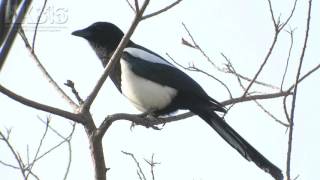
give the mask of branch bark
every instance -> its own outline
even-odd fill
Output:
[[[81,119],[81,117],[76,114],[70,112],[57,108],[53,107],[43,104],[37,102],[26,98],[15,93],[6,88],[0,84],[0,92],[4,94],[14,100],[27,106],[40,110],[57,115],[71,120],[78,123],[83,123]]]
[[[295,109],[296,102],[299,82],[300,76],[301,71],[305,53],[307,45],[309,34],[310,25],[311,15],[312,4],[312,0],[309,0],[308,12],[307,19],[306,31],[305,34],[304,43],[300,57],[300,59],[296,77],[293,94],[292,104],[291,108],[290,119],[289,133],[288,140],[287,162],[286,172],[287,178],[287,180],[290,180],[291,178],[291,157],[293,138],[293,133]]]

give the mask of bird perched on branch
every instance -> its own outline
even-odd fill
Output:
[[[169,114],[180,109],[185,109],[189,110],[200,117],[209,125],[228,143],[240,153],[243,157],[249,161],[253,161],[256,165],[273,176],[276,180],[282,180],[283,176],[281,170],[273,164],[261,154],[243,138],[215,112],[221,112],[225,113],[224,107],[217,101],[212,98],[202,89],[200,85],[189,76],[159,55],[148,49],[135,43],[130,40],[123,51],[121,58],[115,65],[109,75],[111,79],[119,91],[127,98],[131,101],[136,108],[143,112],[150,112],[156,116]],[[105,22],[97,22],[84,29],[75,31],[72,34],[86,39],[94,50],[104,66],[106,66],[110,58],[120,42],[124,34],[118,27],[111,23]]]

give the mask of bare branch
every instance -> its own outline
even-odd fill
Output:
[[[97,131],[97,135],[101,137],[103,137],[106,132],[113,122],[120,120],[127,120],[132,122],[138,125],[141,125],[148,128],[149,127],[153,127],[158,125],[176,121],[182,120],[190,117],[194,115],[191,111],[186,113],[180,114],[179,115],[162,118],[154,118],[142,117],[141,115],[133,114],[119,113],[107,116],[103,122],[100,126]],[[262,99],[269,99],[274,98],[283,97],[291,95],[291,92],[287,91],[283,91],[285,92],[280,92],[262,95],[255,95],[243,97],[243,96],[236,98],[231,99],[221,102],[221,104],[225,106],[230,105],[236,104],[237,103],[255,100]]]
[[[304,79],[308,77],[315,72],[320,68],[320,64],[319,64],[313,68],[304,75],[298,80],[298,83],[301,83]],[[295,85],[294,83],[288,90],[292,91],[290,90],[294,89]]]
[[[283,98],[283,107],[284,113],[286,117],[288,123],[290,124],[290,116],[288,112],[287,103],[286,105],[287,99],[288,96],[287,96]]]
[[[235,69],[231,62],[232,61],[228,59],[230,58],[227,58],[222,52],[221,54],[227,62],[226,66],[226,70],[223,70],[223,72],[232,74],[236,76],[240,85],[244,88],[242,83],[240,79],[242,79],[246,81],[250,82],[253,80],[249,78],[244,76],[244,75],[239,74]],[[264,82],[258,81],[256,80],[254,83],[258,85],[259,85],[273,89],[278,90],[280,90],[280,88],[275,86],[271,84],[268,84]]]
[[[286,127],[289,127],[289,125],[283,122],[279,119],[277,118],[270,112],[260,103],[256,100],[255,101],[255,102],[260,109],[263,109],[261,110],[267,114],[267,115],[273,119],[274,119],[274,121]]]
[[[31,173],[33,167],[38,156],[43,143],[45,138],[47,134],[50,121],[50,117],[47,117],[45,129],[43,134],[40,140],[38,147],[36,151],[36,153],[31,163],[30,164],[28,159],[28,164],[29,168],[28,166],[29,173],[27,173],[26,178],[27,179],[30,174],[30,171]]]
[[[260,66],[258,70],[247,87],[244,92],[243,95],[244,96],[246,96],[249,90],[256,80],[262,71],[266,64],[269,59],[269,58],[271,55],[275,45],[276,44],[279,32],[276,32],[274,36],[273,41],[264,59],[262,64]]]
[[[135,0],[135,10],[137,14],[140,10],[139,7],[139,1],[137,0]]]
[[[272,19],[274,27],[276,32],[280,32],[288,23],[292,17],[296,7],[297,1],[297,0],[294,1],[294,4],[291,10],[290,14],[287,19],[286,19],[284,23],[281,23],[280,21],[280,17],[279,15],[278,20],[275,20],[275,18],[272,6],[271,0],[268,0],[269,9]]]
[[[0,84],[0,92],[11,98],[18,102],[30,107],[40,110],[60,116],[71,120],[78,123],[83,123],[79,115],[73,113],[60,109],[43,104],[37,102],[26,98],[19,95],[7,89]]]
[[[215,80],[221,84],[228,92],[229,93],[229,97],[232,98],[232,94],[230,90],[226,84],[222,81],[205,71],[194,66],[194,65],[187,67],[184,66],[180,64],[176,61],[167,53],[165,54],[170,58],[173,63],[182,68],[189,71],[198,72],[203,74]]]
[[[292,17],[294,13],[296,8],[297,0],[295,0],[294,3],[293,8],[291,10],[290,14],[284,23],[281,24],[279,28],[280,31],[286,26]]]
[[[176,1],[169,5],[155,12],[151,13],[147,15],[142,16],[141,20],[146,20],[144,19],[150,18],[154,16],[158,15],[172,8],[181,2],[183,0],[176,0]]]
[[[142,177],[142,180],[146,180],[146,178],[143,172],[139,162],[138,161],[133,154],[128,152],[122,151],[121,151],[122,153],[131,157],[134,161],[135,162],[138,169],[137,172],[139,176],[140,180]]]
[[[287,161],[287,165],[286,170],[287,180],[290,180],[291,178],[291,155],[292,149],[293,133],[294,121],[295,109],[297,94],[299,81],[300,77],[300,73],[301,71],[305,53],[309,35],[310,23],[311,18],[312,0],[309,0],[308,13],[307,19],[306,32],[305,36],[304,43],[301,54],[300,58],[299,65],[297,72],[295,84],[293,94],[292,104],[290,116],[290,120],[289,133],[288,142]]]
[[[126,1],[131,9],[134,11],[132,12],[136,12],[134,7],[133,6],[130,2],[131,1],[127,0]]]
[[[63,91],[53,78],[45,68],[40,61],[38,57],[33,51],[31,46],[22,28],[21,27],[19,33],[24,42],[26,47],[29,51],[31,54],[32,58],[44,76],[48,81],[61,96],[61,97],[65,99],[74,110],[76,110],[78,109],[78,105]]]
[[[289,21],[291,18],[295,10],[297,0],[295,0],[294,6],[289,17],[287,19],[284,24],[280,25],[280,19],[277,23],[275,20],[275,19],[272,7],[271,2],[272,1],[268,0],[270,13],[271,13],[273,22],[274,23],[275,31],[273,41],[263,61],[258,70],[245,90],[243,96],[246,96],[249,90],[258,77],[262,71],[266,64],[269,59],[270,55],[272,54],[273,50],[278,38],[278,36],[281,31]]]
[[[275,30],[276,31],[278,31],[278,24],[279,26],[278,22],[276,22],[273,10],[271,0],[268,0],[269,9],[273,23]]]
[[[190,44],[187,46],[192,47],[200,51],[201,53],[211,65],[215,68],[220,71],[221,71],[223,70],[210,59],[210,58],[202,49],[196,42],[194,38],[189,30],[183,22],[182,24],[184,28],[188,34],[192,41],[193,45],[190,43],[186,43],[187,41],[183,39],[182,40],[183,44]]]
[[[239,83],[242,84],[239,80],[240,80],[239,78],[243,79],[250,82],[253,80],[240,74],[235,72],[235,68],[230,68],[232,65],[231,61],[222,53],[221,54],[228,63],[227,66],[227,70],[224,69],[216,65],[213,61],[198,44],[195,40],[193,36],[184,23],[183,25],[189,36],[192,41],[192,43],[182,38],[182,44],[200,51],[200,52],[213,67],[219,71],[222,72],[226,73],[230,73],[236,76],[237,76]],[[253,83],[257,84],[274,89],[278,90],[281,89],[273,85],[262,82],[256,80]],[[229,90],[229,94],[230,96],[230,92]],[[172,59],[170,56],[169,57]],[[175,61],[174,62],[177,64]],[[221,81],[220,82],[221,84]]]
[[[4,162],[0,160],[0,164],[1,164],[8,167],[15,169],[20,169],[20,168],[14,165]],[[0,133],[1,133],[1,132],[0,131]],[[2,141],[2,138],[1,139]]]
[[[145,158],[145,160],[150,166],[150,171],[152,176],[152,180],[155,180],[154,170],[154,166],[161,163],[155,162],[154,161],[154,154],[152,154],[151,160],[146,160]]]
[[[293,45],[293,39],[294,41],[293,36],[293,34],[295,29],[290,29],[290,31],[285,31],[288,32],[290,35],[290,45],[287,58],[286,63],[285,69],[284,72],[281,83],[280,89],[282,90],[283,88],[283,86],[286,75],[288,68],[289,62],[291,55],[291,53]]]
[[[25,166],[22,161],[19,155],[14,149],[10,142],[9,143],[9,139],[0,131],[0,136],[2,141],[3,140],[6,144],[10,150],[12,154],[17,162],[22,175],[24,179],[26,179],[25,168]]]
[[[30,167],[32,165],[53,151],[58,148],[65,143],[69,144],[67,145],[69,146],[71,142],[71,140],[75,130],[75,123],[73,123],[72,126],[72,128],[69,134],[66,136],[61,135],[59,132],[50,125],[48,125],[48,128],[58,136],[62,139],[61,142],[58,143],[50,148],[46,151],[44,152],[40,155],[35,158],[34,162],[29,164]],[[71,162],[71,156],[70,151],[71,153],[71,147],[69,147],[69,154],[68,165],[67,167],[69,167]],[[68,168],[66,169],[65,178],[67,177],[68,170],[69,172]],[[47,123],[41,119],[38,119],[44,123]]]
[[[67,142],[68,146],[68,162],[66,170],[64,175],[63,180],[67,180],[68,174],[69,174],[72,160],[72,150],[71,139],[72,135],[71,135]],[[72,132],[73,134],[74,130],[74,128]]]
[[[72,93],[74,94],[77,100],[80,105],[83,104],[84,101],[83,100],[80,96],[77,90],[75,89],[74,82],[70,80],[67,80],[67,82],[63,84],[65,85],[70,88],[71,88]]]
[[[37,20],[34,32],[34,34],[32,42],[32,47],[31,49],[33,50],[31,50],[33,54],[35,47],[36,35],[37,35],[39,23],[41,18],[46,6],[47,2],[47,0],[44,0],[44,3],[41,10]]]

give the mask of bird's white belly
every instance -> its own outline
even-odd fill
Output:
[[[137,75],[131,71],[130,64],[124,60],[120,59],[121,67],[121,88],[123,95],[127,97],[135,106],[139,110],[143,112],[150,110],[158,110],[163,108],[167,106],[171,101],[177,93],[176,89],[153,82],[147,79],[141,77]]]

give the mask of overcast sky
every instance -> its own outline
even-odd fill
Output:
[[[225,62],[220,53],[224,53],[232,62],[239,72],[252,78],[260,65],[271,44],[274,33],[267,0],[253,1],[218,0],[210,1],[198,1],[184,0],[179,5],[167,12],[141,23],[132,37],[133,41],[150,49],[165,57],[168,52],[175,60],[184,65],[192,63],[198,67],[210,72],[228,84],[235,97],[240,96],[242,92],[234,77],[213,70],[200,53],[181,44],[181,37],[189,38],[181,23],[185,23],[205,52],[221,67]],[[155,161],[162,163],[155,167],[156,180],[182,179],[186,180],[237,179],[248,179],[271,180],[271,176],[245,160],[206,124],[197,117],[193,117],[186,120],[166,124],[161,131],[157,131],[138,126],[130,131],[130,123],[126,121],[119,121],[113,124],[106,134],[103,140],[107,167],[112,168],[107,174],[108,179],[139,179],[136,173],[136,167],[131,158],[121,153],[122,150],[135,154],[150,180],[149,166],[143,161],[155,154]],[[92,89],[103,71],[101,64],[87,43],[82,39],[71,35],[72,31],[83,28],[97,21],[107,21],[115,23],[125,32],[133,19],[133,14],[125,0],[75,1],[49,0],[37,37],[36,52],[42,62],[58,83],[72,97],[71,91],[62,84],[68,79],[73,80],[81,96],[85,98]],[[301,84],[298,96],[294,136],[292,176],[300,175],[299,179],[309,180],[319,178],[317,164],[320,160],[319,128],[320,124],[318,110],[320,106],[320,74],[317,72]],[[286,166],[287,138],[286,129],[264,113],[253,103],[239,103],[226,115],[226,119],[231,126],[271,161],[284,171]],[[19,94],[34,100],[63,109],[71,110],[44,78],[30,57],[20,38],[18,36],[0,75],[0,84]],[[11,140],[21,155],[26,159],[27,143],[31,154],[34,154],[44,128],[38,117],[45,119],[48,114],[24,106],[0,94],[0,129],[12,128]],[[106,115],[119,112],[139,113],[116,89],[109,79],[107,80],[93,105],[91,112],[98,125]],[[68,179],[93,179],[93,174],[88,142],[83,128],[78,125],[72,141],[72,165]],[[296,28],[291,62],[285,87],[289,87],[293,81],[303,42],[307,13],[307,1],[298,1],[296,12],[286,29]],[[271,59],[258,79],[279,86],[281,82],[281,76],[284,69],[290,41],[288,33],[282,32]],[[35,171],[41,179],[51,180],[62,179],[67,163],[67,146],[65,145],[40,161]],[[303,74],[319,63],[320,31],[319,0],[313,3],[310,37],[303,67]],[[200,74],[188,72],[212,97],[221,102],[229,98],[227,91],[219,83]],[[32,38],[35,22],[43,1],[35,0],[28,13],[26,21],[23,25],[30,40]],[[284,0],[280,2],[273,0],[273,4],[276,16],[281,15],[281,21],[289,15],[293,0]],[[282,109],[282,99],[260,101],[280,119],[286,121]],[[63,134],[68,134],[71,128],[68,120],[52,116],[52,125]],[[21,179],[20,172],[0,165],[0,180]],[[0,160],[7,162],[14,162],[13,158],[5,144],[0,142]],[[147,13],[152,12],[172,2],[167,0],[150,2]],[[61,140],[51,132],[45,142],[43,152]],[[256,90],[266,90],[255,86]]]

